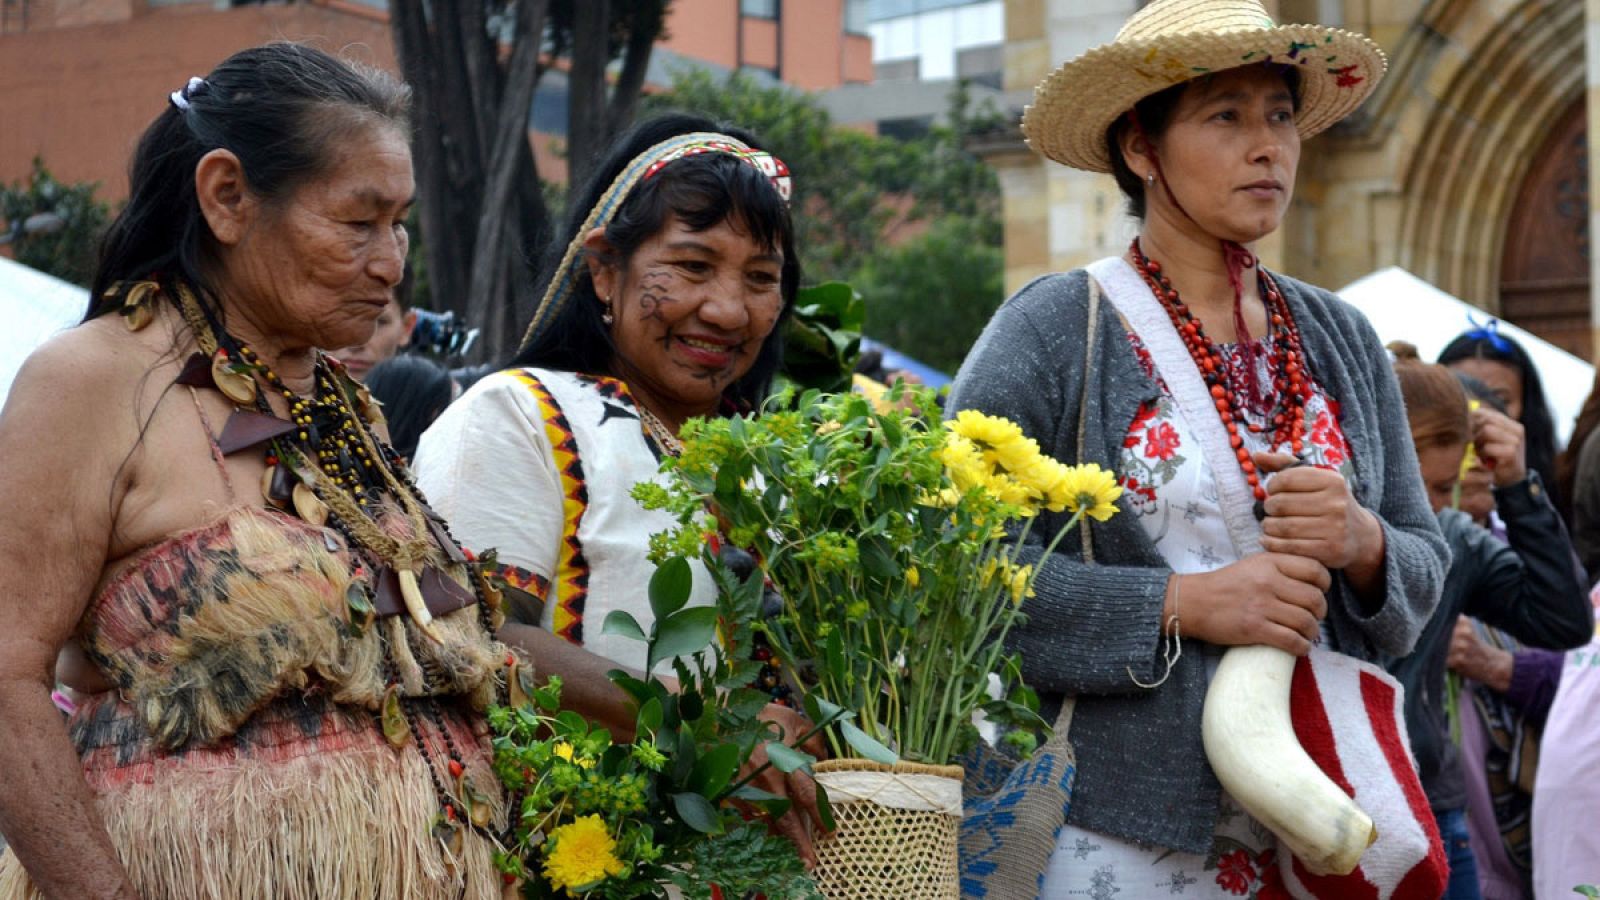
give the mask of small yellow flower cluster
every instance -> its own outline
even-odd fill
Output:
[[[986,587],[993,583],[998,578],[1009,592],[1013,605],[1019,605],[1025,599],[1036,595],[1031,586],[1032,565],[1016,565],[1002,556],[990,556],[983,564],[979,573],[979,583]]]
[[[595,764],[595,760],[585,756],[575,756],[573,745],[565,741],[560,741],[553,746],[552,751],[556,756],[581,768],[586,769],[592,768]]]
[[[1459,467],[1458,478],[1464,479],[1467,475],[1478,463],[1479,459],[1474,442],[1469,441],[1467,445]],[[1469,414],[1480,408],[1482,404],[1480,400],[1473,398],[1469,398],[1468,403]]]
[[[548,839],[552,848],[547,854],[543,869],[545,875],[553,887],[566,890],[572,896],[608,877],[620,874],[625,868],[624,863],[615,855],[616,841],[609,833],[603,820],[597,814],[576,818],[572,823],[553,829]]]
[[[1092,463],[1068,466],[1041,452],[1036,440],[1026,437],[1013,421],[965,409],[945,425],[949,432],[939,455],[950,474],[956,492],[963,495],[979,486],[1000,502],[1019,508],[1023,515],[1034,515],[1041,509],[1082,514],[1103,522],[1117,512],[1115,503],[1123,491],[1113,474]],[[947,506],[954,498],[941,495],[940,502]]]

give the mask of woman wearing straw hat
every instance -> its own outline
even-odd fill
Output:
[[[609,611],[624,610],[648,629],[654,617],[647,599],[650,536],[675,526],[671,513],[643,509],[630,494],[635,483],[657,479],[660,459],[679,450],[677,431],[686,419],[751,408],[765,398],[779,363],[782,323],[790,314],[801,275],[789,208],[790,176],[785,165],[748,136],[695,116],[671,115],[643,121],[616,140],[588,185],[573,198],[569,220],[551,250],[543,297],[512,367],[481,379],[443,413],[418,444],[414,468],[436,509],[450,513],[453,533],[469,548],[496,551],[513,609],[500,636],[538,659],[540,676],[563,676],[563,702],[620,734],[631,734],[635,720],[626,699],[605,674],[619,666],[644,669],[644,645],[601,632]],[[814,818],[815,792],[804,772],[785,777],[773,768],[761,777],[765,790],[789,794]],[[710,605],[715,597],[709,574],[697,563],[691,604]],[[772,703],[764,715],[793,735],[803,730],[793,711]],[[808,856],[810,841],[798,818],[790,814],[778,823]],[[781,692],[776,672],[763,672],[764,683]]]
[[[1124,514],[1094,525],[1087,551],[1058,551],[1042,567],[1026,626],[1015,636],[1029,680],[1049,700],[1076,697],[1070,733],[1078,765],[1070,806],[1042,881],[1043,896],[1282,895],[1271,837],[1224,793],[1202,748],[1202,710],[1211,673],[1225,646],[1260,644],[1303,655],[1316,643],[1367,660],[1407,653],[1437,599],[1447,556],[1423,489],[1394,377],[1380,343],[1363,317],[1326,291],[1262,269],[1250,248],[1279,225],[1292,193],[1301,142],[1355,110],[1385,71],[1382,53],[1361,35],[1310,25],[1276,26],[1255,0],[1157,0],[1132,17],[1113,41],[1062,65],[1040,84],[1022,125],[1030,147],[1065,166],[1114,175],[1141,229],[1124,255],[1032,281],[999,310],[963,366],[948,406],[1011,417],[1058,459],[1114,465],[1124,487]]]

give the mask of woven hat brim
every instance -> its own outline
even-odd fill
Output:
[[[1304,139],[1319,133],[1350,114],[1373,92],[1387,68],[1383,51],[1365,36],[1335,28],[1313,25],[1283,25],[1267,28],[1171,35],[1153,39],[1115,42],[1096,47],[1057,68],[1042,80],[1023,116],[1022,129],[1028,146],[1046,157],[1074,168],[1103,173],[1112,171],[1104,137],[1110,124],[1142,99],[1181,82],[1228,69],[1267,62],[1296,66],[1301,74],[1301,103],[1295,126]]]

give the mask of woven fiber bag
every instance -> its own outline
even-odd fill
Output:
[[[958,839],[962,813],[962,767],[901,763],[889,766],[858,759],[820,761],[815,767],[815,779],[827,790],[837,827],[832,833],[821,837],[816,846],[818,864],[812,875],[820,890],[831,900],[953,900],[958,897]]]

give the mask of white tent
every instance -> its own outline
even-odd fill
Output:
[[[55,334],[81,320],[88,304],[88,292],[84,289],[0,256],[0,407],[4,402],[12,383],[25,358],[39,345]]]
[[[1450,340],[1475,326],[1467,319],[1469,314],[1481,325],[1490,318],[1489,314],[1441,290],[1398,267],[1389,267],[1365,276],[1340,290],[1338,294],[1365,314],[1384,343],[1399,339],[1415,344],[1423,361],[1432,361]],[[1536,366],[1552,412],[1558,446],[1566,444],[1579,411],[1590,390],[1594,375],[1594,366],[1512,324],[1502,321],[1497,328],[1524,348]]]

